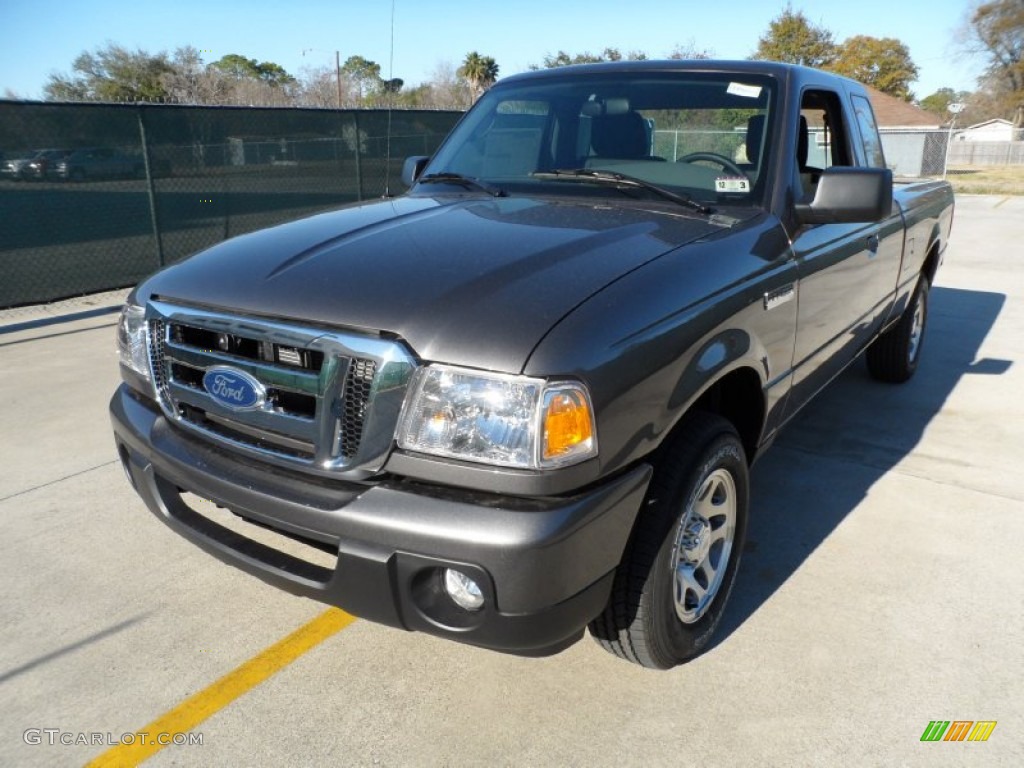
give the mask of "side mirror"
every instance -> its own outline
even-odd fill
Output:
[[[412,186],[421,174],[429,158],[428,156],[411,156],[405,159],[402,169],[401,175],[401,179],[403,183],[407,188]]]
[[[813,201],[809,204],[797,204],[795,208],[796,218],[803,224],[844,223],[868,223],[880,221],[890,215],[893,202],[893,182],[891,170],[874,168],[832,167],[822,172]]]

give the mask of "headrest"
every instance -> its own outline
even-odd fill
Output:
[[[751,116],[748,120],[746,136],[746,151],[747,159],[749,163],[756,166],[760,164],[760,156],[765,127],[765,115],[761,114]]]
[[[609,114],[593,118],[591,134],[591,145],[596,155],[604,157],[628,159],[645,157],[649,155],[649,145],[646,120],[637,112],[628,112],[624,114]]]

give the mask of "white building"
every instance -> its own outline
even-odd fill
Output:
[[[1015,137],[1013,125],[1010,121],[1003,119],[992,119],[973,125],[956,132],[954,136],[954,141],[987,142],[1006,142],[1013,141]]]

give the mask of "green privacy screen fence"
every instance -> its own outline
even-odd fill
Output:
[[[401,191],[400,168],[405,156],[431,154],[462,113],[434,111],[381,111],[139,105],[58,104],[0,101],[0,308],[49,301],[65,297],[129,286],[155,270],[226,238],[352,202]]]

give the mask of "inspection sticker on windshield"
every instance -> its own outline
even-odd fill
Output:
[[[735,82],[731,82],[727,89],[727,93],[738,96],[748,98],[758,98],[762,90],[762,86],[749,85]]]
[[[750,184],[748,179],[744,177],[720,177],[715,179],[715,188],[717,193],[734,194],[748,194],[750,190]]]

